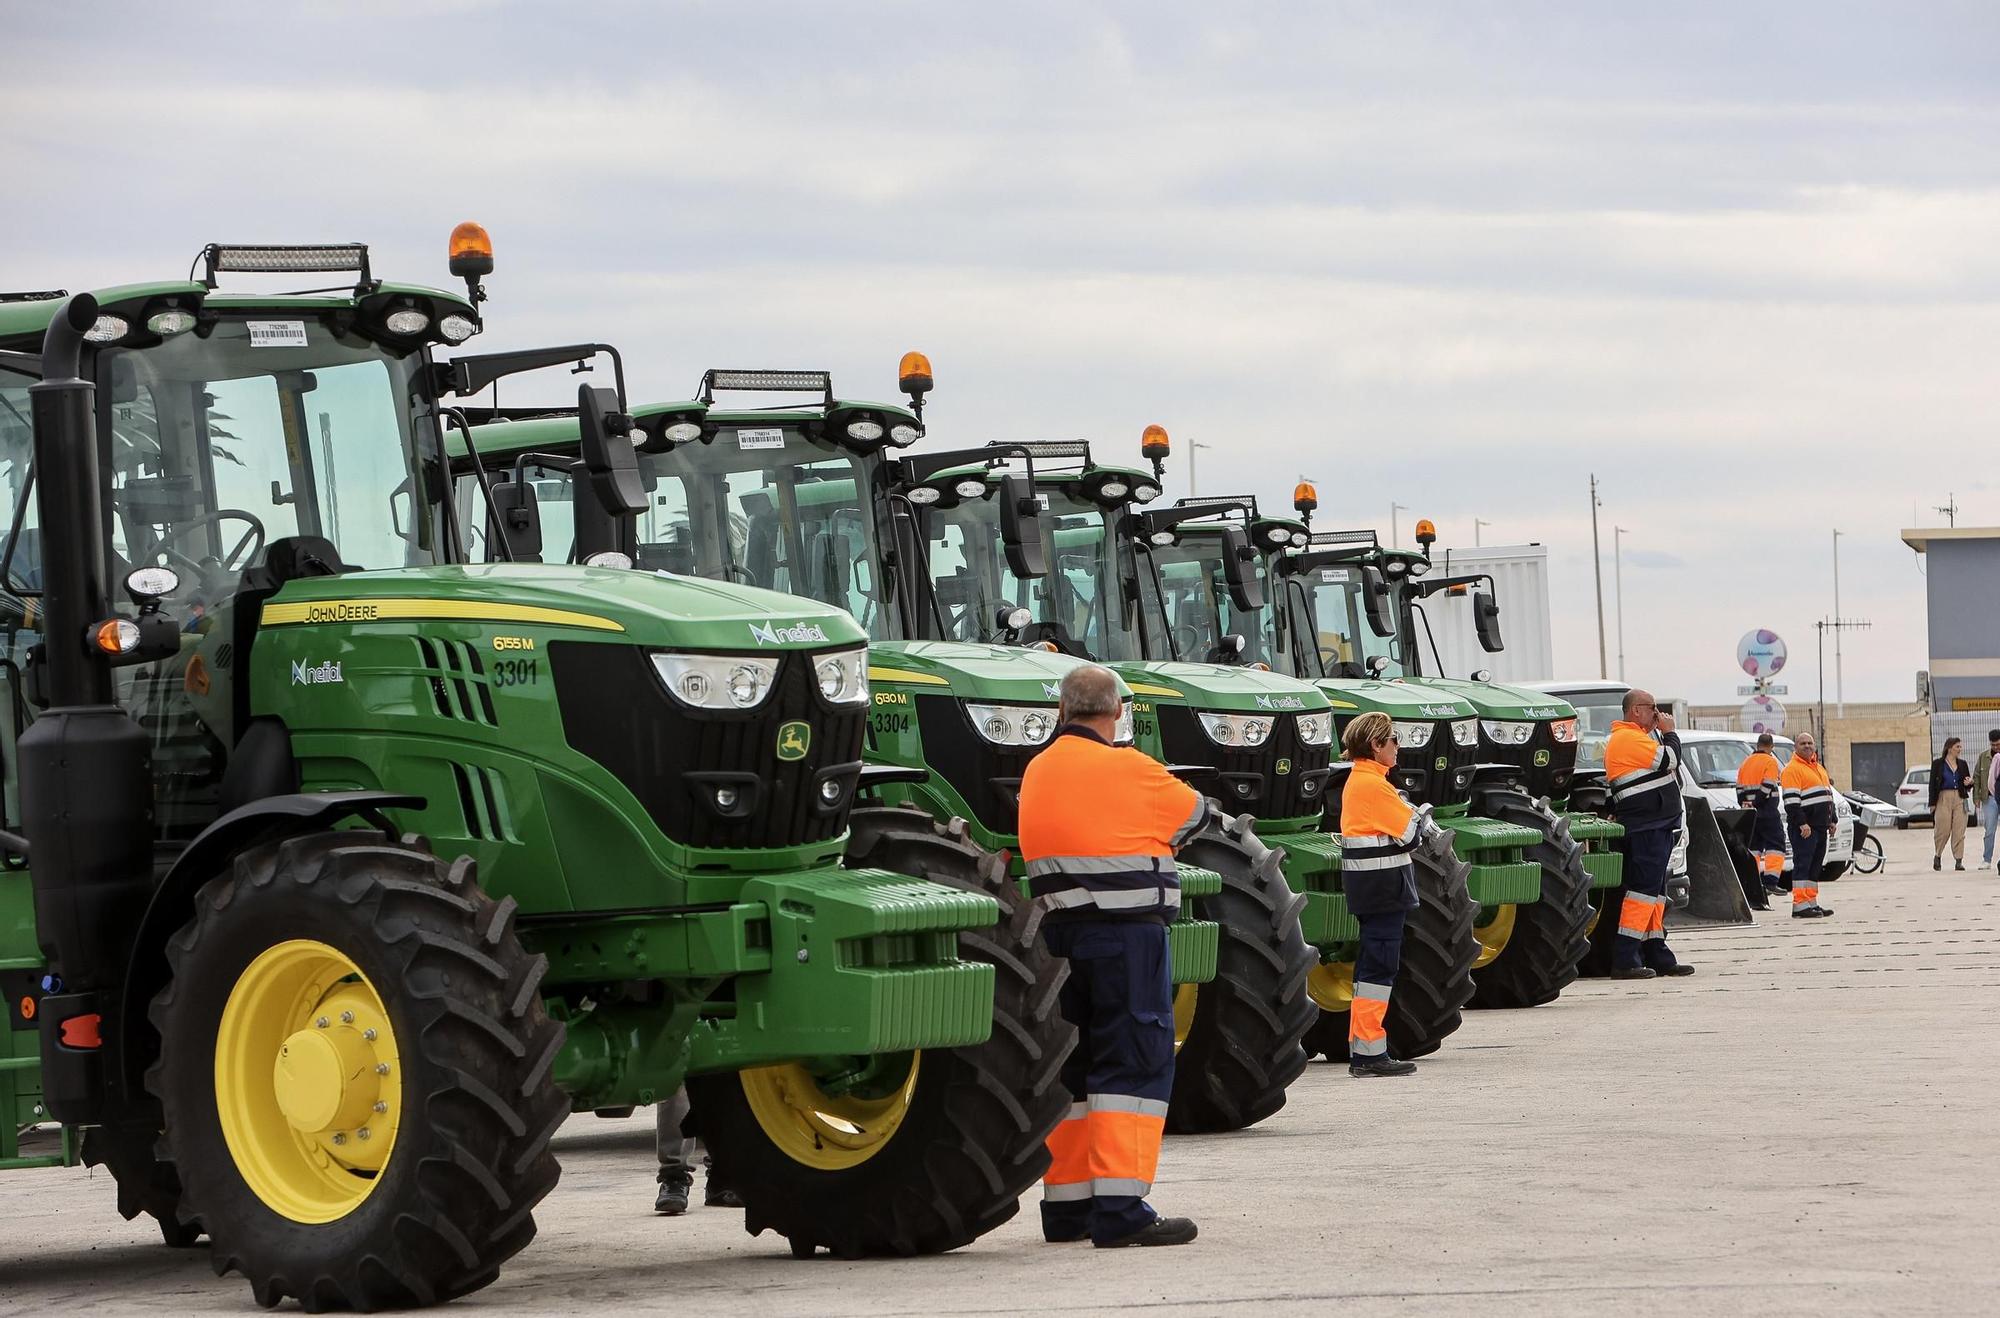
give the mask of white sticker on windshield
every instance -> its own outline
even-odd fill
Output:
[[[1342,568],[1324,568],[1320,573],[1322,581],[1326,583],[1346,583],[1351,580],[1350,569]]]
[[[784,432],[780,429],[738,429],[737,434],[739,450],[765,449],[782,449],[785,445]]]
[[[1044,511],[1050,510],[1050,495],[1044,491],[1035,495],[1040,508]]]
[[[250,347],[308,347],[305,325],[302,321],[251,321],[247,323]]]

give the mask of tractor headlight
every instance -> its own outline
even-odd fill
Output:
[[[916,442],[922,435],[922,429],[906,423],[898,423],[889,429],[888,436],[890,443],[899,447],[906,447]]]
[[[83,336],[88,342],[99,343],[115,342],[125,337],[130,331],[130,324],[124,318],[107,313],[98,316],[90,329],[86,331]]]
[[[670,443],[679,444],[693,442],[701,437],[702,427],[699,422],[684,420],[667,424],[661,432]]]
[[[1135,729],[1132,702],[1127,700],[1121,703],[1120,713],[1114,729],[1114,745],[1129,746],[1135,743]]]
[[[1480,726],[1487,739],[1498,745],[1513,746],[1526,744],[1532,738],[1534,723],[1527,721],[1493,720],[1481,720]]]
[[[1326,746],[1331,744],[1333,728],[1333,714],[1329,711],[1297,715],[1295,725],[1300,741],[1307,746]]]
[[[934,487],[921,485],[912,487],[906,492],[906,497],[913,505],[929,505],[937,503],[941,496],[940,491]]]
[[[1116,479],[1104,481],[1098,488],[1098,493],[1100,498],[1107,501],[1123,499],[1129,491],[1129,487],[1126,482]]]
[[[1274,547],[1281,547],[1291,543],[1292,537],[1289,528],[1274,526],[1265,530],[1265,537],[1266,543]]]
[[[966,708],[974,726],[989,743],[1005,746],[1038,746],[1047,742],[1056,730],[1056,711],[1048,707],[968,704]]]
[[[778,666],[776,659],[752,656],[673,654],[654,654],[651,660],[670,694],[686,706],[708,709],[749,709],[761,704],[771,691]]]
[[[185,310],[170,308],[156,313],[149,317],[146,323],[149,331],[164,338],[172,336],[193,328],[197,320],[193,313]]]
[[[1409,569],[1409,563],[1405,560],[1397,558],[1389,558],[1383,562],[1382,569],[1386,576],[1395,577],[1404,575]]]
[[[819,656],[814,663],[819,692],[824,699],[833,704],[865,704],[870,696],[866,674],[867,660],[865,647]]]
[[[883,437],[884,427],[877,421],[862,419],[849,422],[846,427],[846,433],[850,438],[861,441],[876,441]]]
[[[1477,745],[1479,729],[1478,719],[1462,719],[1451,722],[1452,741],[1459,747],[1472,747]]]
[[[423,333],[430,326],[430,316],[425,312],[411,307],[390,312],[384,319],[384,326],[391,333],[401,336],[411,336]]]
[[[1578,741],[1578,720],[1573,718],[1555,720],[1551,725],[1554,740],[1560,744],[1572,744]]]
[[[986,483],[980,480],[967,478],[959,481],[954,486],[955,493],[962,499],[975,499],[983,497],[987,491]]]
[[[1135,486],[1132,492],[1133,500],[1140,503],[1147,503],[1159,497],[1161,492],[1158,486],[1142,483]]]
[[[454,344],[462,342],[471,337],[477,332],[477,324],[471,319],[463,315],[454,314],[443,317],[439,322],[438,328],[441,335],[449,342]]]
[[[1219,746],[1252,748],[1262,745],[1270,736],[1274,720],[1269,716],[1198,712],[1198,717],[1207,735]]]
[[[1421,577],[1427,574],[1431,569],[1431,563],[1427,560],[1413,560],[1408,563],[1408,572],[1411,577]]]
[[[1408,749],[1420,749],[1427,746],[1434,733],[1434,726],[1431,722],[1405,721],[1392,721],[1392,729],[1397,737],[1400,747]]]

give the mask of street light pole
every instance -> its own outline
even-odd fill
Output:
[[[1397,515],[1399,511],[1409,511],[1408,507],[1392,501],[1391,507],[1392,527],[1392,548],[1400,548],[1400,533]]]
[[[1601,576],[1601,554],[1597,513],[1601,502],[1597,495],[1597,483],[1593,472],[1590,477],[1591,515],[1593,546],[1593,571],[1595,583],[1597,622],[1600,657],[1600,679],[1608,678]]]
[[[1622,604],[1623,600],[1622,583],[1622,535],[1627,532],[1624,527],[1614,525],[1614,569],[1616,604],[1616,620],[1618,648],[1618,669],[1621,683],[1626,680]]]
[[[1481,542],[1480,532],[1482,527],[1493,524],[1483,519],[1474,518],[1475,540],[1475,547],[1479,546]]]
[[[1196,451],[1213,447],[1190,438],[1188,446],[1188,456],[1190,491],[1190,498],[1198,494],[1198,487],[1196,479]]]
[[[1845,718],[1844,701],[1844,692],[1840,628],[1835,630],[1836,712],[1838,716]],[[1833,582],[1834,618],[1837,622],[1842,619],[1840,604],[1838,547],[1842,532],[1835,528],[1832,532],[1833,542]]]

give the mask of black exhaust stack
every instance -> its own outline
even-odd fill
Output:
[[[149,741],[141,727],[114,701],[111,668],[87,641],[90,628],[110,615],[95,409],[95,386],[80,376],[83,336],[98,317],[95,298],[83,293],[66,301],[45,333],[41,381],[31,387],[38,509],[45,532],[42,665],[50,703],[18,742],[23,823],[30,847],[38,939],[60,989],[39,1004],[45,1098],[51,1115],[67,1123],[99,1122],[139,1096],[123,1094],[121,1068],[104,1063],[116,1053],[121,1025],[115,1013],[133,942],[153,884]]]

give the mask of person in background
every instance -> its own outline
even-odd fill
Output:
[[[1995,779],[2000,773],[2000,729],[1989,730],[1989,748],[1978,757],[1973,772],[1972,801],[1983,828],[1983,864],[1993,865],[1996,828],[2000,828],[2000,788]]]
[[[1762,884],[1767,892],[1781,892],[1785,860],[1785,828],[1781,808],[1781,784],[1782,768],[1774,754],[1774,735],[1768,732],[1758,735],[1755,750],[1738,769],[1738,804],[1753,811],[1750,850],[1755,857]]]
[[[1973,783],[1973,773],[1960,757],[1961,739],[1953,735],[1947,739],[1940,755],[1931,767],[1929,794],[1933,818],[1934,848],[1933,870],[1941,870],[1942,855],[1947,843],[1952,847],[1956,871],[1963,871],[1964,840],[1966,828],[1966,800]]]
[[[1829,834],[1834,822],[1834,797],[1830,777],[1818,757],[1815,739],[1810,733],[1801,733],[1796,740],[1794,752],[1781,777],[1781,789],[1790,827],[1794,863],[1791,884],[1793,918],[1814,919],[1828,917],[1833,912],[1819,903],[1818,891]]]
[[[687,1213],[692,1185],[693,1159],[698,1140],[684,1134],[683,1125],[689,1115],[690,1101],[684,1087],[656,1105],[656,1151],[659,1168],[655,1212],[665,1216],[679,1216]],[[712,1160],[704,1158],[707,1175],[704,1203],[707,1207],[741,1208],[743,1203],[734,1192],[718,1184],[713,1172]]]
[[[1679,784],[1680,744],[1671,715],[1661,712],[1650,692],[1635,688],[1624,694],[1621,719],[1614,722],[1605,750],[1605,768],[1616,820],[1626,829],[1625,881],[1610,977],[1617,979],[1646,979],[1692,975],[1694,967],[1679,962],[1667,945],[1664,927],[1668,873],[1682,811]]]
[[[1398,760],[1398,738],[1389,714],[1369,711],[1353,719],[1342,734],[1343,748],[1353,766],[1341,794],[1342,879],[1348,910],[1360,927],[1350,1012],[1350,1074],[1359,1077],[1406,1075],[1417,1070],[1414,1062],[1394,1058],[1388,1053],[1385,1019],[1396,975],[1408,912],[1419,905],[1412,854],[1430,823],[1430,806],[1413,807],[1386,777]]]

